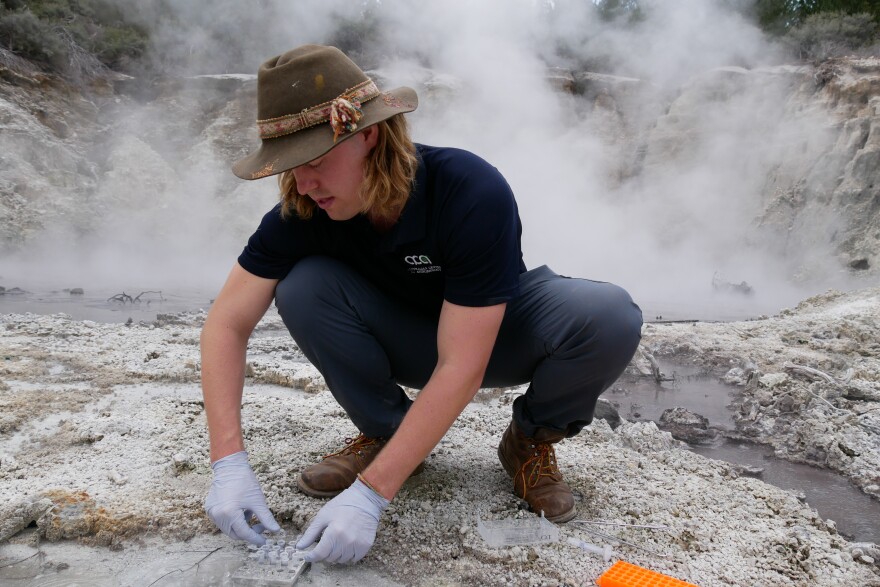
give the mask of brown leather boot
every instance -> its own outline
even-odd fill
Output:
[[[304,493],[313,497],[334,497],[350,486],[355,481],[357,474],[363,472],[381,450],[388,441],[384,438],[370,438],[360,434],[356,438],[345,438],[346,446],[339,451],[325,456],[321,462],[307,467],[301,472],[297,482],[299,489]],[[417,475],[425,468],[422,462],[411,475]]]
[[[565,434],[545,429],[538,429],[534,437],[526,437],[518,428],[515,422],[511,422],[503,435],[498,448],[498,456],[505,470],[514,479],[514,493],[528,503],[532,511],[539,514],[542,510],[546,518],[552,522],[561,523],[572,519],[577,514],[571,489],[563,480],[562,475],[558,468],[553,444],[563,439]]]

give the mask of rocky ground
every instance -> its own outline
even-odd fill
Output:
[[[200,507],[210,482],[206,431],[199,387],[198,335],[205,313],[160,315],[154,323],[110,324],[72,320],[64,315],[0,315],[0,584],[48,585],[88,575],[94,585],[218,585],[246,551],[216,534]],[[606,420],[597,420],[584,433],[557,446],[560,464],[579,500],[579,519],[667,525],[668,531],[625,529],[619,536],[643,548],[618,545],[616,557],[701,586],[880,586],[880,549],[874,544],[850,543],[795,495],[741,474],[737,467],[695,455],[651,422],[623,422],[613,430]],[[652,324],[645,326],[642,349],[631,369],[651,377],[651,360],[666,357],[703,366],[744,391],[737,405],[738,435],[772,444],[781,456],[835,469],[875,497],[880,497],[880,343],[880,288],[845,294],[829,292],[769,318],[737,323]],[[571,537],[602,544],[577,523],[560,526],[560,542],[491,549],[477,531],[475,520],[531,517],[511,492],[494,450],[507,421],[515,390],[482,390],[430,456],[424,474],[410,480],[383,517],[377,541],[369,556],[353,568],[327,567],[304,581],[313,584],[497,585],[590,585],[611,563],[565,542]],[[302,467],[335,450],[342,438],[356,433],[326,389],[322,378],[290,341],[277,316],[270,314],[262,321],[249,346],[249,379],[242,409],[248,450],[272,509],[290,535],[298,534],[323,503],[296,491],[295,476]]]
[[[833,291],[804,300],[795,309],[785,310],[773,318],[730,324],[701,323],[646,325],[643,348],[656,355],[694,363],[718,373],[723,380],[742,387],[744,394],[734,402],[737,431],[729,435],[772,445],[779,457],[832,469],[846,476],[867,494],[880,499],[880,454],[877,450],[880,433],[880,314],[878,310],[878,290],[866,290],[860,293],[846,294]]]

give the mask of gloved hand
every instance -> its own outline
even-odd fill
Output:
[[[265,543],[265,538],[259,534],[264,530],[271,532],[279,532],[280,528],[268,508],[265,498],[258,481],[247,460],[247,452],[241,451],[219,459],[212,464],[214,478],[204,505],[208,517],[217,525],[222,532],[234,540],[245,540],[254,544],[261,545]],[[252,527],[247,523],[254,514],[261,522]]]
[[[378,526],[380,515],[390,502],[363,483],[359,478],[352,485],[323,506],[296,545],[297,550],[308,548],[323,533],[317,546],[304,556],[307,562],[316,562],[351,563],[356,562],[365,556],[373,544]]]

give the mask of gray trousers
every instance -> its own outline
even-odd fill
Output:
[[[625,290],[609,283],[563,277],[543,266],[520,275],[520,296],[509,302],[483,382],[483,387],[504,387],[529,383],[526,393],[513,402],[513,418],[528,437],[541,427],[574,435],[591,422],[597,398],[621,375],[638,346],[643,314]],[[367,437],[391,437],[412,403],[399,385],[420,389],[428,382],[437,362],[437,320],[413,311],[389,297],[347,265],[327,257],[315,256],[300,260],[276,288],[276,304],[283,321],[301,350],[323,375],[332,394],[357,427]]]

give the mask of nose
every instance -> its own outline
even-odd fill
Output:
[[[305,195],[317,188],[318,184],[317,177],[317,172],[307,165],[303,165],[293,169],[293,174],[296,184],[297,192]]]

